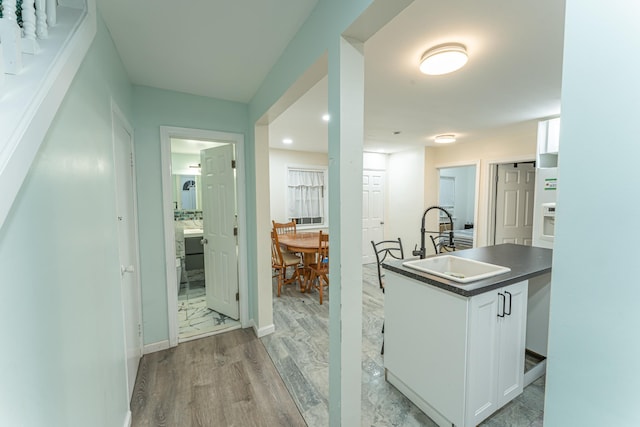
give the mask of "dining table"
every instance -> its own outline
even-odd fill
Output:
[[[309,277],[309,264],[315,261],[315,255],[319,250],[319,232],[295,232],[293,233],[284,233],[278,235],[278,240],[281,246],[286,250],[290,252],[299,253],[303,254],[303,262],[304,268],[303,275],[305,279],[305,283],[303,293],[306,288],[306,283]]]

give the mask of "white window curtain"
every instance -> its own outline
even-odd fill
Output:
[[[324,218],[324,175],[323,171],[289,169],[287,182],[288,186],[288,218]]]

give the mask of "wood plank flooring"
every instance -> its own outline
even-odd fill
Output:
[[[233,331],[181,344],[174,348],[146,355],[141,360],[131,405],[132,411],[132,427],[138,427],[255,426],[307,426],[262,344],[251,329]]]

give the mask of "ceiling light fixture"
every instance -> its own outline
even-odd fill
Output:
[[[292,144],[293,142],[293,140],[289,138],[286,138],[281,141],[285,144]]]
[[[434,142],[436,143],[443,144],[452,143],[456,141],[456,139],[455,135],[451,134],[441,134],[443,135],[438,135],[434,138]]]
[[[450,73],[463,67],[467,63],[468,59],[465,45],[457,43],[448,43],[435,46],[424,53],[420,61],[420,71],[425,74],[432,75],[440,75]]]
[[[322,119],[323,121],[328,122],[330,119],[330,115],[328,114],[324,114],[322,117]]]

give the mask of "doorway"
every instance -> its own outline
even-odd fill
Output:
[[[247,317],[246,247],[243,162],[243,135],[187,129],[162,127],[163,181],[163,207],[165,223],[165,248],[167,263],[167,282],[170,347],[183,342],[243,327]]]
[[[438,205],[446,210],[451,215],[453,223],[453,238],[456,249],[469,249],[477,246],[477,229],[479,182],[479,163],[473,164],[438,166],[439,179],[438,196]],[[440,222],[437,227],[441,233],[447,231],[449,226],[448,219],[444,212],[440,212]]]
[[[224,142],[171,138],[172,175],[175,183],[173,198],[174,209],[178,298],[178,341],[182,342],[239,326],[239,305],[236,297],[238,293],[237,230],[235,151],[233,144]]]

